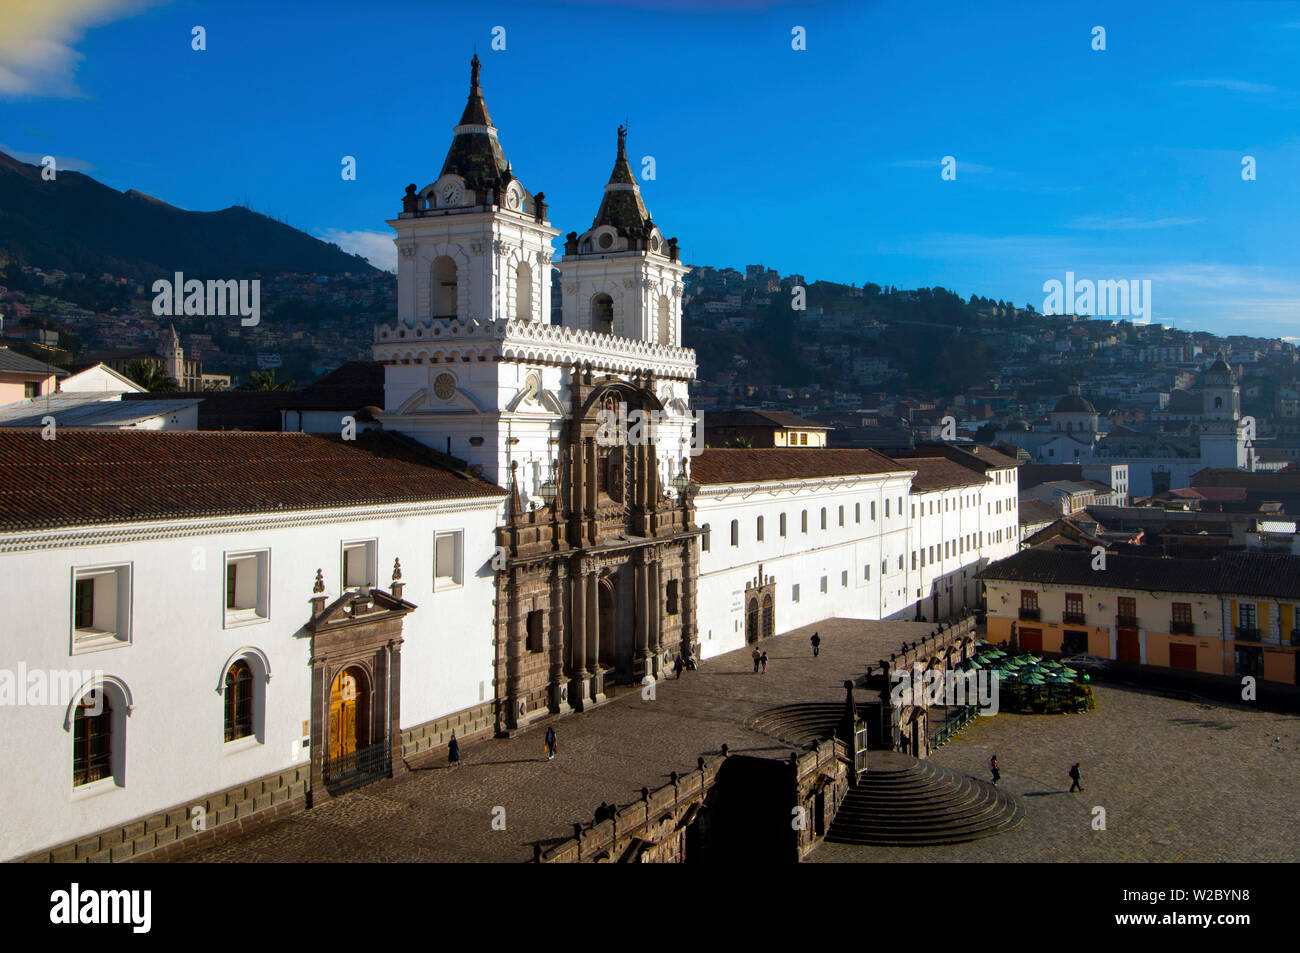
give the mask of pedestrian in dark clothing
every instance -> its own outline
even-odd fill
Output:
[[[814,632],[810,640],[812,647],[814,657],[818,656],[821,642],[818,632]]]
[[[609,818],[611,815],[611,809],[606,802],[603,801],[596,812],[595,819],[596,823],[598,824]]]
[[[449,767],[454,767],[458,765],[460,760],[459,745],[457,738],[453,732],[448,744],[448,759]]]
[[[760,651],[756,648],[752,652],[753,666],[754,666],[753,671],[757,674],[760,670],[760,666],[761,658]]]
[[[679,653],[674,663],[674,671],[676,679],[680,679],[682,672],[685,668],[685,663],[681,655]]]
[[[764,650],[760,657],[760,662],[762,674],[766,672],[768,660],[767,654]]]
[[[1000,779],[999,764],[995,753],[990,760],[990,770],[992,777],[992,783],[995,787]]]
[[[545,747],[548,761],[553,760],[557,752],[557,738],[553,727],[548,726],[545,737]]]
[[[1075,763],[1069,770],[1069,776],[1072,780],[1072,784],[1069,793],[1073,793],[1076,789],[1081,793],[1083,790],[1081,786],[1080,779],[1079,763]]]

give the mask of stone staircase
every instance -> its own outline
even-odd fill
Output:
[[[929,762],[890,751],[871,751],[868,757],[869,769],[844,799],[826,836],[827,842],[882,846],[928,846],[966,842],[1006,832],[1024,820],[1025,810],[1018,800],[987,783]]]
[[[770,735],[788,743],[810,747],[818,741],[832,737],[845,711],[844,702],[828,702],[824,703],[801,703],[782,706],[762,711],[745,720],[745,727]]]

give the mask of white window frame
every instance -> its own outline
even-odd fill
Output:
[[[340,591],[351,591],[366,587],[378,587],[378,538],[347,540],[340,542]],[[360,549],[363,553],[365,561],[365,583],[350,583],[347,577],[348,551]]]
[[[133,562],[73,567],[71,575],[69,613],[70,655],[84,654],[131,644],[132,616]],[[93,613],[92,628],[80,629],[76,628],[76,593],[77,581],[91,578],[95,583],[94,601],[97,608]],[[109,586],[112,591],[111,619],[104,617],[105,613],[97,609],[107,601]],[[110,629],[93,623],[99,622],[112,622]]]
[[[220,584],[221,604],[225,629],[269,622],[270,581],[270,548],[253,550],[226,551],[223,558]],[[252,604],[227,608],[227,587],[228,569],[232,562],[243,564],[252,562],[256,570],[255,597]],[[237,593],[239,587],[237,570]]]
[[[432,586],[434,592],[447,591],[463,587],[464,571],[464,529],[454,529],[435,532],[433,544],[432,575]],[[438,541],[445,538],[453,538],[453,574],[449,576],[438,576]]]

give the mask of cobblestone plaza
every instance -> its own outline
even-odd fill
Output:
[[[632,688],[593,712],[555,719],[560,755],[551,763],[544,757],[541,728],[463,746],[464,765],[453,770],[437,759],[413,763],[409,775],[377,783],[182,858],[200,861],[522,861],[572,833],[574,823],[588,823],[600,802],[626,804],[668,780],[670,771],[689,772],[699,756],[715,762],[725,742],[731,752],[784,758],[789,746],[742,727],[748,715],[779,703],[842,700],[842,682],[931,628],[918,624],[830,620],[762,642],[770,658],[767,674],[754,674],[748,649],[711,659],[679,680],[660,681],[651,701]],[[986,780],[989,754],[997,751],[1004,790],[1023,798],[1029,817],[1012,832],[973,843],[933,848],[878,848],[825,844],[812,851],[810,862],[938,861],[1243,861],[1300,859],[1300,848],[1287,836],[1296,815],[1291,791],[1299,778],[1300,717],[1176,700],[1134,690],[1100,686],[1097,710],[1084,715],[1039,716],[1003,714],[979,719],[931,756],[939,763]],[[1080,761],[1085,792],[1071,795],[1066,771]],[[814,627],[822,636],[821,656],[813,658],[807,641]],[[1106,831],[1093,830],[1093,807],[1105,807]]]

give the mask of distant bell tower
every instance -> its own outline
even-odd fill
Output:
[[[467,103],[436,181],[423,187],[408,185],[399,217],[387,223],[398,232],[398,319],[404,323],[437,318],[550,322],[552,240],[560,233],[547,223],[545,193],[530,194],[516,177],[501,147],[480,87],[480,62],[475,54],[471,64],[471,81]]]
[[[171,335],[170,348],[164,351],[162,355],[166,372],[176,382],[179,389],[187,390],[187,378],[185,372],[185,354],[179,338],[173,323],[170,328]]]
[[[583,233],[569,232],[560,269],[562,276],[562,322],[565,327],[624,337],[662,346],[681,347],[682,279],[690,269],[680,263],[677,238],[666,239],[646,209],[626,154],[626,127],[619,126],[616,159],[598,211],[590,229]]]
[[[1240,391],[1234,373],[1220,351],[1215,361],[1203,374],[1202,383],[1203,404],[1202,409],[1200,442],[1202,463],[1208,467],[1247,468],[1253,455],[1240,431]]]

